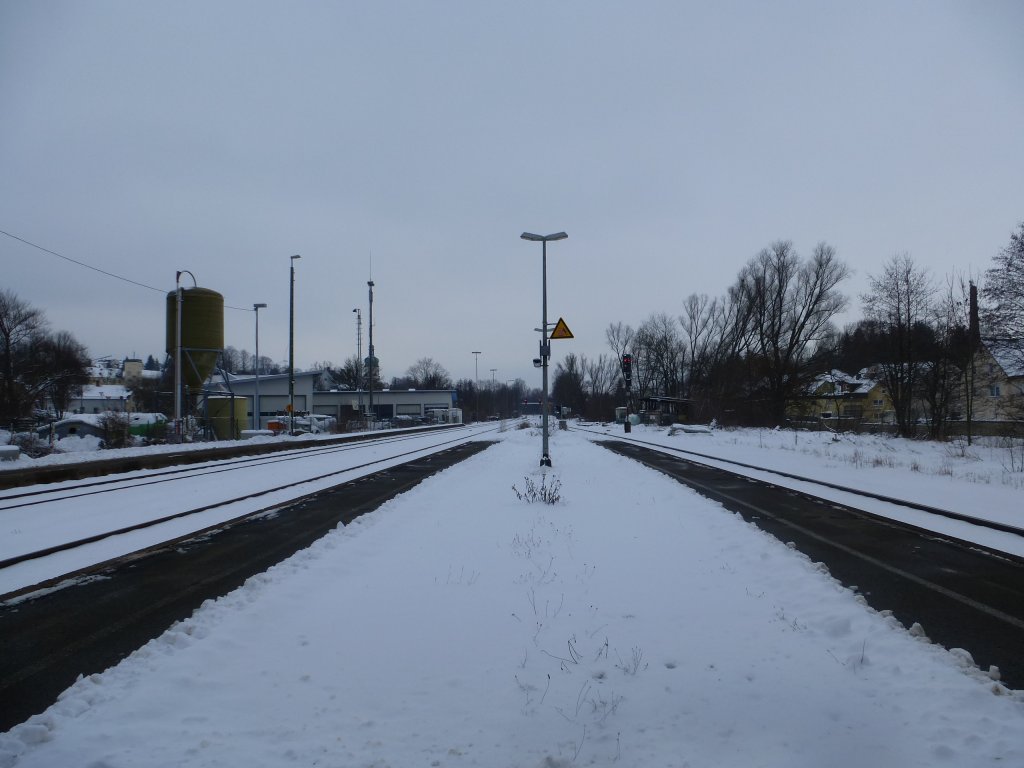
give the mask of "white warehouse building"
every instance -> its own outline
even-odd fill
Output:
[[[393,390],[386,389],[372,391],[373,412],[376,420],[417,420],[424,419],[462,422],[455,390]],[[371,392],[346,390],[314,391],[314,385],[320,374],[316,372],[295,372],[294,400],[296,414],[309,413],[333,417],[341,425],[360,420],[370,407]],[[259,376],[260,416],[260,428],[265,428],[268,422],[285,413],[289,401],[288,374]],[[229,388],[236,397],[245,397],[248,402],[247,416],[251,423],[257,381],[254,376],[227,375],[228,382],[212,380],[211,386],[227,393]]]

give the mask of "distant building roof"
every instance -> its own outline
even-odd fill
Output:
[[[127,399],[131,397],[131,390],[123,385],[110,384],[108,385],[86,385],[82,387],[82,392],[81,399]]]
[[[1024,376],[1024,345],[1014,339],[983,338],[982,342],[999,365],[1007,377],[1015,378]]]

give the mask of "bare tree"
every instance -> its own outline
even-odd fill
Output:
[[[809,260],[803,263],[789,241],[778,241],[763,250],[744,267],[738,278],[738,292],[749,305],[751,352],[755,356],[761,389],[766,397],[767,413],[776,423],[784,420],[786,404],[803,388],[807,374],[804,365],[816,345],[831,328],[832,319],[845,308],[848,299],[838,292],[838,285],[850,275],[849,268],[837,258],[835,249],[823,242],[818,244]]]
[[[55,334],[43,337],[38,345],[37,352],[44,376],[39,383],[39,389],[48,398],[57,419],[63,418],[74,393],[88,382],[87,368],[90,364],[86,349],[68,331],[61,331]]]
[[[617,322],[609,325],[606,331],[606,340],[615,357],[617,369],[621,370],[621,362],[624,355],[632,350],[636,333],[632,327],[621,322]],[[635,380],[637,376],[637,372],[634,367],[633,375]]]
[[[593,397],[599,397],[613,394],[615,387],[615,379],[618,369],[618,363],[607,354],[601,354],[596,358],[591,359],[583,358],[586,381],[586,387],[589,394]]]
[[[581,356],[582,365],[585,375],[585,389],[587,393],[585,414],[588,418],[600,420],[609,420],[613,417],[616,404],[615,395],[619,381],[621,361],[607,354],[600,354],[597,358],[589,359]]]
[[[932,310],[933,339],[922,364],[921,394],[928,411],[928,421],[932,438],[941,440],[945,435],[948,421],[956,415],[966,419],[968,445],[972,442],[972,428],[974,404],[974,390],[977,376],[975,358],[980,346],[980,337],[976,319],[976,290],[970,280],[960,273],[947,276],[944,290],[936,297]]]
[[[882,381],[893,403],[897,427],[901,436],[913,436],[915,432],[914,399],[919,390],[923,362],[926,358],[935,293],[934,282],[928,270],[917,265],[908,253],[894,255],[878,276],[869,276],[870,291],[861,297],[867,317],[877,322],[882,330],[879,364]]]
[[[718,338],[716,323],[716,316],[718,312],[718,300],[709,298],[706,294],[690,294],[684,302],[683,313],[679,318],[688,352],[687,357],[688,364],[685,380],[685,392],[690,396],[694,389],[707,379],[708,370],[712,360],[712,354]]]
[[[238,356],[238,371],[245,373],[255,373],[255,356],[247,350],[244,349],[239,351]]]
[[[720,418],[727,412],[734,412],[739,401],[746,401],[750,389],[746,375],[746,365],[743,356],[749,345],[750,339],[751,306],[738,285],[733,285],[722,298],[710,299],[705,295],[693,294],[684,301],[684,313],[679,319],[687,352],[685,392],[692,402],[690,416],[697,419]]]
[[[228,346],[223,349],[220,358],[220,367],[226,373],[233,374],[240,371],[240,358],[239,351],[232,346]]]
[[[677,397],[681,395],[686,352],[684,343],[679,333],[677,322],[666,313],[656,313],[643,323],[637,331],[634,340],[634,357],[641,396],[654,395]]]
[[[567,406],[576,414],[584,414],[586,403],[584,384],[584,374],[585,360],[583,360],[574,353],[568,353],[562,360],[556,364],[552,389],[553,399],[561,406]]]
[[[450,389],[452,385],[450,375],[446,369],[430,357],[419,358],[407,371],[406,375],[417,389]]]
[[[0,378],[0,419],[5,423],[26,415],[30,410],[34,395],[26,385],[25,376],[26,368],[35,365],[28,353],[30,342],[45,329],[46,321],[43,313],[28,304],[11,291],[0,289]]]
[[[617,359],[621,361],[622,356],[632,348],[635,332],[633,328],[627,324],[618,322],[609,325],[606,331],[606,339],[609,346]]]

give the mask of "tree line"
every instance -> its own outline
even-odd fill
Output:
[[[814,376],[836,369],[853,375],[867,368],[889,393],[899,433],[911,436],[922,414],[935,437],[941,436],[950,418],[970,418],[972,393],[979,374],[974,363],[981,337],[1000,340],[1015,368],[1024,371],[1024,221],[984,273],[977,327],[972,327],[971,292],[973,280],[959,273],[938,280],[907,253],[894,255],[868,281],[869,288],[860,298],[863,318],[839,331],[834,321],[850,304],[840,289],[851,273],[832,246],[822,241],[804,258],[789,241],[775,241],[747,261],[721,296],[693,293],[683,300],[679,315],[656,311],[637,327],[612,321],[605,330],[609,353],[590,358],[570,352],[555,365],[552,400],[590,418],[609,419],[626,397],[620,365],[623,354],[633,355],[633,385],[629,392],[633,411],[651,395],[688,400],[692,420],[752,425],[784,424],[788,406],[805,394]],[[43,313],[7,290],[0,290],[0,424],[31,417],[34,409],[50,404],[60,417],[77,390],[89,381],[87,350],[67,331],[52,332]],[[454,383],[445,368],[426,356],[386,383],[375,368],[373,388],[455,389],[460,405],[476,416],[512,415],[524,399],[539,400],[539,391],[520,380],[486,385],[467,379]],[[338,367],[328,361],[316,363],[318,389],[365,389],[369,385],[365,363],[354,354]],[[144,367],[165,370],[165,381],[144,383],[134,395],[143,410],[159,410],[171,387],[169,356],[161,367],[151,355]],[[258,363],[251,353],[228,346],[220,360],[227,373],[253,374]],[[284,373],[282,366],[263,356],[258,365],[261,375]]]
[[[867,369],[884,385],[893,403],[898,432],[912,436],[922,415],[934,436],[941,437],[951,417],[970,418],[970,399],[978,373],[974,364],[981,336],[1001,339],[1014,355],[1018,369],[1024,366],[1024,229],[1022,222],[985,273],[979,327],[971,328],[971,280],[959,273],[938,280],[907,253],[893,255],[877,274],[869,275],[869,288],[860,298],[863,318],[839,331],[834,321],[850,304],[840,289],[851,273],[832,246],[820,242],[808,257],[801,257],[790,241],[775,241],[750,259],[721,297],[696,292],[684,298],[679,315],[656,311],[637,327],[612,321],[605,332],[610,354],[591,359],[570,352],[556,365],[553,393],[557,401],[590,418],[607,419],[627,399],[619,364],[626,353],[632,356],[631,410],[653,395],[688,400],[692,420],[751,425],[784,424],[788,406],[805,395],[815,377],[836,368],[852,375]]]
[[[85,348],[67,331],[51,331],[44,313],[21,299],[11,291],[0,289],[0,424],[9,425],[32,415],[34,407],[48,401],[64,411],[77,388],[88,382],[89,359]]]

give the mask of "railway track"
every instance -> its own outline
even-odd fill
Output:
[[[206,600],[224,595],[338,527],[351,521],[439,471],[488,448],[487,429],[447,436],[446,444],[411,451],[406,443],[379,461],[359,463],[363,470],[378,464],[375,471],[341,483],[328,479],[325,487],[209,527],[135,551],[130,555],[92,566],[76,574],[77,578],[61,577],[61,588],[46,589],[37,584],[18,595],[0,597],[0,732],[47,708],[76,678],[108,668],[191,613]]]
[[[465,429],[456,432],[386,435],[370,442],[319,443],[309,447],[161,470],[139,471],[117,476],[0,491],[0,529],[10,531],[0,552],[0,602],[84,573],[101,563],[206,530],[270,512],[353,477],[472,440],[496,427]],[[201,498],[204,503],[182,507],[180,499]],[[352,453],[354,458],[347,462],[344,455]]]
[[[381,439],[379,432],[359,432],[325,439],[320,437],[276,442],[240,442],[212,447],[192,446],[188,451],[175,446],[172,450],[139,453],[111,458],[101,458],[67,464],[60,464],[38,467],[0,468],[0,490],[38,484],[52,483],[143,470],[207,462],[244,456],[256,456],[340,444],[352,444]],[[413,435],[463,428],[462,425],[438,425],[390,431],[387,436]]]
[[[738,470],[749,470],[778,477],[882,502],[906,509],[923,512],[948,519],[967,523],[991,530],[1010,533],[1024,538],[1024,527],[989,520],[954,511],[881,494],[875,492],[747,463],[718,457],[686,449],[678,448],[630,437],[618,436],[613,437],[602,431],[573,427],[577,430],[630,444],[647,447],[684,458],[695,465],[719,468],[723,465],[736,468],[736,474],[743,474]],[[866,515],[871,513],[862,510]]]
[[[687,485],[827,567],[834,578],[862,595],[875,610],[888,610],[907,627],[919,623],[931,639],[948,648],[968,649],[980,668],[998,667],[1002,681],[1013,688],[1024,689],[1024,662],[1019,651],[1024,647],[1024,558],[817,496],[808,490],[796,490],[749,476],[752,465],[713,459],[716,465],[732,463],[745,471],[740,473],[694,459],[691,452],[595,432],[603,437],[597,444],[652,467]],[[1018,536],[1018,529],[958,514],[955,518]],[[923,506],[843,487],[844,492],[922,510]],[[834,489],[836,485],[799,477],[800,481]],[[937,510],[934,514],[949,517],[949,510]],[[790,473],[773,473],[794,479]]]

